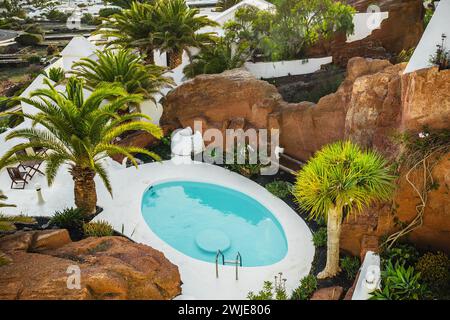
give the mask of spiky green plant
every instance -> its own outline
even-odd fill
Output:
[[[199,32],[202,28],[217,26],[218,24],[207,17],[203,15],[199,15],[200,11],[196,8],[189,8],[184,0],[158,0],[155,5],[155,12],[158,23],[157,30],[154,35],[158,49],[162,52],[166,52],[169,57],[169,68],[173,69],[182,63],[182,55],[185,50],[189,48],[203,48],[214,44],[216,40],[215,33],[209,32]]]
[[[88,98],[84,98],[83,81],[72,76],[66,84],[65,93],[58,92],[48,80],[44,80],[47,88],[37,89],[30,94],[30,98],[19,97],[20,101],[30,104],[40,112],[33,114],[23,113],[24,117],[30,119],[33,123],[31,127],[12,130],[4,139],[9,140],[16,138],[28,139],[30,141],[19,143],[6,152],[0,160],[0,168],[28,160],[41,160],[46,162],[45,171],[48,184],[52,184],[60,167],[64,165],[68,166],[75,185],[74,190],[76,206],[84,209],[87,214],[95,213],[97,198],[94,177],[98,174],[112,196],[112,189],[107,172],[101,160],[109,156],[121,154],[129,158],[132,163],[137,167],[137,162],[132,154],[141,153],[159,159],[157,155],[142,148],[131,146],[122,146],[112,143],[116,138],[129,131],[140,130],[147,132],[158,138],[162,138],[162,129],[146,120],[151,120],[147,115],[138,113],[118,115],[117,111],[124,108],[128,103],[139,103],[142,99],[141,95],[130,95],[119,85],[98,86]],[[47,152],[43,154],[28,155],[16,154],[16,152],[32,147],[48,148]],[[135,120],[137,116],[145,119],[139,120]]]
[[[65,72],[63,68],[57,67],[52,67],[46,72],[44,72],[44,75],[54,82],[57,83],[59,83],[65,79]]]
[[[126,90],[130,94],[142,94],[144,98],[154,100],[154,96],[162,91],[162,89],[172,86],[174,83],[172,78],[165,75],[166,70],[165,68],[150,64],[144,65],[139,55],[133,53],[128,49],[122,49],[120,50],[113,50],[97,51],[98,60],[94,60],[87,58],[83,58],[73,64],[72,73],[84,79],[87,85],[90,89],[94,89],[101,84],[108,83],[120,83]]]
[[[101,221],[90,222],[83,225],[83,231],[86,237],[102,237],[111,236],[114,234],[114,230],[112,226],[107,221],[99,220]]]
[[[387,162],[382,156],[372,151],[364,151],[357,145],[349,141],[340,141],[323,147],[298,173],[293,193],[300,207],[310,213],[310,217],[316,219],[323,217],[327,217],[327,262],[324,270],[318,274],[318,278],[334,277],[340,271],[339,264],[339,242],[342,219],[345,211],[348,215],[359,213],[366,207],[376,200],[382,201],[389,200],[394,188],[393,182],[395,178],[390,172]]]

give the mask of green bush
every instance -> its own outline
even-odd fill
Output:
[[[51,67],[46,73],[44,72],[45,75],[50,79],[56,83],[58,83],[64,80],[65,78],[65,70],[59,67]]]
[[[113,228],[108,222],[104,221],[95,221],[97,222],[92,222],[84,224],[83,227],[83,231],[86,237],[99,237],[112,236],[114,232]]]
[[[37,45],[43,42],[44,39],[42,35],[38,34],[26,33],[24,33],[15,38],[16,42],[22,45],[29,46]]]
[[[313,233],[313,243],[315,247],[322,247],[326,245],[327,243],[327,228],[325,227],[320,227],[319,230]]]
[[[120,12],[122,10],[118,8],[103,8],[99,10],[99,16],[103,18],[106,18],[112,15]]]
[[[27,57],[27,61],[31,64],[39,64],[41,61],[41,56],[37,55],[31,55]]]
[[[44,29],[39,25],[37,24],[32,24],[28,26],[23,30],[27,33],[31,34],[35,34],[42,35],[42,37],[45,33]]]
[[[382,281],[381,283],[382,289],[377,290],[372,293],[370,300],[420,300],[425,298],[429,294],[426,286],[421,283],[420,273],[415,272],[414,268],[410,266],[406,268],[397,262],[394,266],[390,260],[385,265],[386,269],[381,272]]]
[[[441,252],[433,253],[430,252],[420,257],[416,265],[416,269],[421,275],[422,282],[426,284],[429,288],[438,293],[450,288],[450,261],[449,257],[445,254]]]
[[[316,277],[312,275],[309,275],[305,277],[300,281],[300,285],[293,291],[291,299],[294,300],[308,300],[312,295],[317,288],[317,281]]]
[[[57,54],[59,53],[59,49],[58,46],[54,45],[50,44],[52,45],[48,45],[47,50],[47,54],[48,56],[52,56]]]
[[[292,188],[292,184],[286,181],[274,181],[264,186],[267,190],[277,197],[282,198],[282,199],[288,197],[291,193]]]
[[[66,22],[67,20],[71,15],[70,13],[65,13],[54,8],[44,14],[47,19],[51,21],[60,22]]]
[[[84,210],[79,208],[67,208],[63,210],[55,212],[53,216],[50,221],[50,224],[54,225],[60,228],[67,229],[82,229],[85,217]]]
[[[352,256],[345,256],[345,257],[341,259],[341,267],[342,269],[345,273],[348,280],[352,280],[355,279],[360,267],[360,260],[358,257]]]
[[[391,261],[394,265],[397,263],[407,266],[414,266],[419,258],[419,253],[415,247],[409,244],[397,244],[396,246],[389,249],[386,249],[381,252],[381,258],[385,261]]]

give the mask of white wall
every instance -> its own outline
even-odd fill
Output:
[[[404,72],[406,74],[420,69],[432,67],[430,63],[429,64],[430,57],[436,53],[436,45],[440,44],[442,34],[447,35],[446,49],[450,51],[450,0],[441,0],[438,5],[435,12],[411,58]]]
[[[291,75],[299,75],[311,73],[320,70],[321,66],[332,62],[332,57],[325,57],[323,58],[313,58],[306,60],[293,60],[289,61],[269,62],[261,62],[255,63],[249,62],[245,63],[244,67],[257,78],[266,78],[281,77]]]
[[[356,13],[353,19],[354,27],[354,34],[347,36],[347,43],[351,42],[361,40],[369,36],[375,29],[380,29],[382,21],[389,17],[389,12],[378,12],[376,13]]]

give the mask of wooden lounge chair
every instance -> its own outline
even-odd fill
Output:
[[[36,173],[39,173],[43,175],[45,174],[41,171],[39,169],[43,161],[37,160],[27,160],[29,161],[24,161],[19,164],[18,168],[22,167],[25,171],[26,169],[27,174],[30,178],[30,180],[33,178]],[[23,150],[16,152],[17,155],[26,155],[26,152]]]
[[[8,166],[7,171],[12,181],[11,185],[11,189],[24,189],[26,184],[28,184],[27,178],[29,173],[25,172],[19,170],[21,169],[14,167],[9,167]]]

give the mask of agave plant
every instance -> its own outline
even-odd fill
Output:
[[[133,53],[128,49],[123,49],[119,50],[115,50],[97,51],[98,60],[93,60],[88,58],[84,58],[79,61],[74,63],[72,73],[79,77],[83,78],[90,89],[94,89],[98,86],[105,83],[120,83],[126,90],[130,94],[142,94],[144,98],[154,100],[154,96],[159,93],[160,94],[162,89],[174,85],[173,78],[165,76],[166,69],[161,67],[150,64],[144,65],[139,56]]]
[[[348,214],[356,214],[376,200],[382,201],[390,199],[394,187],[393,183],[394,177],[390,173],[386,160],[378,154],[372,151],[363,151],[354,143],[348,141],[344,142],[337,142],[326,146],[321,150],[298,172],[293,193],[300,207],[310,213],[310,217],[316,219],[327,217],[327,262],[324,270],[317,275],[321,279],[335,276],[340,271],[339,264],[339,243],[341,227],[344,211]]]
[[[142,148],[131,146],[122,146],[112,143],[116,138],[129,131],[140,130],[147,132],[158,138],[162,138],[162,129],[148,121],[134,120],[138,117],[151,120],[146,114],[132,114],[118,115],[117,112],[129,103],[139,103],[142,99],[141,95],[130,95],[119,85],[98,86],[88,98],[84,97],[82,80],[72,77],[66,83],[65,93],[58,92],[48,80],[44,80],[47,88],[37,89],[30,94],[30,98],[17,98],[40,111],[36,114],[22,114],[26,118],[31,119],[33,124],[30,128],[15,129],[5,136],[5,140],[20,138],[30,140],[18,144],[6,152],[0,160],[0,168],[23,161],[32,160],[46,161],[45,173],[49,186],[53,183],[59,169],[64,165],[68,167],[74,181],[74,193],[76,206],[85,210],[87,214],[95,213],[97,200],[96,188],[94,178],[98,174],[112,196],[112,190],[107,171],[101,160],[106,157],[121,154],[127,157],[137,168],[137,162],[132,154],[141,153],[159,160],[157,155]],[[46,148],[48,152],[33,155],[17,154],[17,152],[28,148]]]
[[[43,74],[51,80],[56,83],[59,83],[65,79],[65,72],[63,68],[59,67],[51,67],[47,72],[43,72]]]
[[[215,32],[198,32],[203,28],[217,26],[218,24],[207,17],[199,15],[199,9],[193,8],[189,8],[184,0],[158,0],[155,5],[155,11],[158,23],[157,30],[154,35],[157,47],[162,52],[166,52],[169,57],[169,68],[173,69],[181,64],[183,52],[191,47],[198,48],[202,48],[214,44],[216,40]]]
[[[153,51],[156,49],[154,36],[158,22],[153,5],[145,3],[133,2],[129,9],[124,10],[107,18],[94,33],[110,38],[106,46],[129,48],[135,48],[139,49],[140,53],[146,57],[146,62],[150,63],[154,63],[154,55]]]

